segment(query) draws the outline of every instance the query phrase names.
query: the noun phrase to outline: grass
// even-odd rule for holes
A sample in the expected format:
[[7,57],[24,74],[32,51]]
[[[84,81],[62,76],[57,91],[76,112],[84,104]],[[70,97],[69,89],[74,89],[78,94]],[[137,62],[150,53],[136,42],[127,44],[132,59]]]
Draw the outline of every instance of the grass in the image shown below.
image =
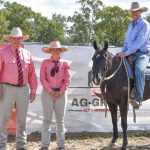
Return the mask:
[[[66,133],[66,146],[67,150],[80,150],[78,149],[85,150],[105,150],[105,147],[107,147],[111,141],[112,133],[95,133],[85,132],[82,132],[78,133]],[[129,142],[127,150],[150,150],[150,131],[129,131],[127,132],[128,136],[128,142]],[[41,144],[41,135],[39,132],[35,132],[29,135],[28,136],[28,147],[31,147],[27,150],[38,150]],[[51,139],[51,149],[53,150],[57,150],[56,138],[56,134],[52,134]],[[9,136],[8,141],[8,146],[11,150],[15,148],[15,141],[14,143],[15,137],[13,136]],[[119,133],[119,137],[117,141],[118,145],[121,146],[122,144],[122,133]]]

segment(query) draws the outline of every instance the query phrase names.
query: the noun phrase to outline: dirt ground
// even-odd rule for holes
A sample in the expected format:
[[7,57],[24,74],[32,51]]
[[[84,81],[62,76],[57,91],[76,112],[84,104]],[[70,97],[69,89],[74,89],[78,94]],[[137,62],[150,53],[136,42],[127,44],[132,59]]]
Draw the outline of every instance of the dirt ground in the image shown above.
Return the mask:
[[[111,138],[111,133],[67,133],[66,136],[66,149],[69,150],[110,150],[110,148],[108,148]],[[150,150],[150,131],[139,131],[137,132],[129,132],[128,135],[128,142],[129,144],[127,149],[130,150]],[[40,141],[41,135],[38,133],[32,133],[32,134],[28,136],[27,150],[38,150],[40,147]],[[8,139],[7,150],[15,150],[15,138],[11,136],[10,135]],[[51,145],[49,149],[53,150],[57,150],[56,139],[55,134],[52,134],[51,143]],[[118,150],[121,145],[122,141],[122,134],[120,134],[119,137],[117,144],[119,144],[112,150]]]

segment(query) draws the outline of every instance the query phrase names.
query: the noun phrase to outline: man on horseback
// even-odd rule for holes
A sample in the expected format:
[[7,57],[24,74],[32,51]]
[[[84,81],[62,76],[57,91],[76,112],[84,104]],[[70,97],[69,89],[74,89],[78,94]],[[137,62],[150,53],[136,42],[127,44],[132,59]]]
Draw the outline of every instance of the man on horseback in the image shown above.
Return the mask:
[[139,106],[139,102],[143,101],[143,97],[144,91],[145,81],[144,70],[145,70],[147,65],[148,65],[150,54],[149,55],[150,45],[150,26],[149,22],[144,19],[141,15],[144,12],[148,11],[148,8],[144,7],[140,7],[139,3],[137,2],[132,2],[130,12],[131,10],[131,14],[132,20],[128,27],[126,35],[126,37],[123,48],[122,47],[122,52],[117,54],[117,56],[123,58],[132,54],[133,55],[136,57],[135,64],[135,82],[137,95],[133,98],[132,104],[135,106]]

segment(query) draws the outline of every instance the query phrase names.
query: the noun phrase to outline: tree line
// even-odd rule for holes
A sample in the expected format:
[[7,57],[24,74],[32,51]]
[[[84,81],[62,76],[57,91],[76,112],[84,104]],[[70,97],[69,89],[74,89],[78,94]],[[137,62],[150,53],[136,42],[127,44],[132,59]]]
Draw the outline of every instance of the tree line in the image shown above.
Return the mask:
[[[74,12],[73,16],[69,16],[67,17],[60,14],[55,14],[57,13],[52,14],[52,19],[47,19],[49,18],[43,16],[39,13],[34,12],[30,7],[27,7],[17,3],[16,1],[11,3],[3,0],[0,0],[1,9],[0,10],[0,41],[4,41],[3,36],[5,34],[9,34],[12,28],[17,26],[22,29],[24,34],[29,34],[30,36],[29,42],[37,42],[48,43],[53,40],[58,40],[65,44],[76,43],[81,44],[86,43],[90,43],[94,40],[101,42],[107,39],[111,45],[122,46],[124,41],[126,30],[128,25],[131,20],[130,15],[130,10],[125,10],[117,6],[109,7],[105,6],[102,1],[98,0],[76,0],[81,6],[78,11]],[[146,15],[146,19],[150,22],[150,14]]]

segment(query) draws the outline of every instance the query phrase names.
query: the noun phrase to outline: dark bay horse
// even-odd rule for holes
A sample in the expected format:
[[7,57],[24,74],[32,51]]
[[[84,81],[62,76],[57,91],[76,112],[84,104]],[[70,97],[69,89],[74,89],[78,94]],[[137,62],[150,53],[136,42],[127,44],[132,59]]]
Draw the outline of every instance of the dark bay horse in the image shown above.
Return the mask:
[[[133,85],[132,81],[128,82],[128,81],[126,70],[124,64],[121,59],[113,55],[107,50],[108,48],[108,42],[104,42],[106,43],[102,49],[98,47],[96,42],[93,42],[93,47],[94,45],[95,52],[92,59],[93,60],[92,73],[92,80],[95,85],[100,85],[101,91],[108,105],[109,109],[111,113],[113,128],[113,136],[111,142],[113,144],[115,143],[118,137],[117,116],[117,108],[119,107],[120,110],[121,124],[123,132],[123,142],[122,146],[120,150],[126,150],[128,144],[127,133],[126,134],[127,128],[127,122],[128,102],[128,83],[132,86]],[[150,80],[146,82],[145,86],[144,99],[149,99],[150,97]]]

